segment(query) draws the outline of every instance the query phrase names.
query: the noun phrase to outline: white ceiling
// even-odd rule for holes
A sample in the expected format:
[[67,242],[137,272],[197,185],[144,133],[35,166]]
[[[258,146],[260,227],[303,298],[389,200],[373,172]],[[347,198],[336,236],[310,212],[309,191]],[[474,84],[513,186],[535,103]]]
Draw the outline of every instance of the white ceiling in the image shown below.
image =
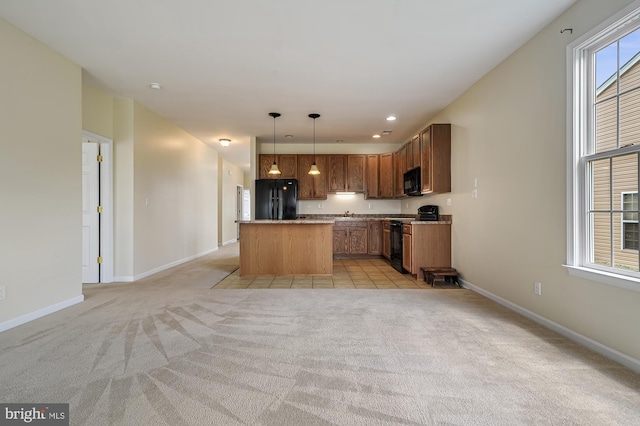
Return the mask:
[[[394,132],[377,140],[381,143],[402,143],[433,116],[576,1],[568,0],[156,0],[0,0],[0,16],[83,67],[85,81],[116,97],[132,98],[221,152],[222,156],[249,171],[249,137],[256,136],[259,141],[273,142],[273,119],[267,115],[272,111],[283,114],[276,122],[277,143],[285,142],[283,134],[295,135],[286,142],[305,143],[312,141],[313,121],[307,114],[315,112],[322,114],[316,121],[316,143],[332,143],[339,139],[349,143],[377,143],[371,135],[390,129]],[[229,148],[221,148],[217,142],[221,137],[233,140]],[[165,88],[153,91],[148,84],[158,82]],[[392,124],[384,119],[389,113],[399,118]]]

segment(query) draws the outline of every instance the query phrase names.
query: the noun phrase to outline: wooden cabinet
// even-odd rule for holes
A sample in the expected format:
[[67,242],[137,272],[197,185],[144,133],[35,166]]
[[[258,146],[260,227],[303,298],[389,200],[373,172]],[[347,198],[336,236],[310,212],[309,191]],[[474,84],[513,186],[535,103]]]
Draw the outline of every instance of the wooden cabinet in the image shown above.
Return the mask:
[[348,255],[361,254],[368,255],[368,225],[367,221],[336,221],[333,228],[333,240],[334,254],[343,254]]
[[274,159],[273,154],[260,154],[259,159],[259,174],[258,172],[259,179],[297,179],[298,175],[297,155],[293,154],[282,154],[276,156],[276,163],[281,173],[280,175],[269,175],[268,173],[273,163]]
[[322,173],[319,175],[309,175],[308,172],[314,161],[314,155],[308,154],[299,154],[297,157],[297,167],[299,172],[298,181],[298,200],[322,200],[327,199],[327,157],[324,155],[316,155],[315,159],[318,170]]
[[379,198],[384,199],[392,199],[394,196],[394,176],[393,157],[393,153],[385,153],[379,155]]
[[379,178],[380,174],[380,170],[379,166],[380,156],[377,154],[370,154],[366,156],[366,185],[365,198],[380,198],[380,182]]
[[390,260],[391,248],[391,242],[390,225],[390,221],[383,221],[382,228],[382,254],[386,259]]
[[411,155],[407,154],[407,171],[421,166],[421,152],[420,135],[415,135],[409,143],[407,147],[407,151],[411,151]]
[[382,221],[372,220],[368,222],[368,254],[373,255],[378,255],[382,254]]
[[423,193],[445,193],[451,191],[451,167],[450,163],[451,151],[451,129],[450,124],[432,124],[421,132],[421,185]]
[[328,155],[328,166],[329,170],[328,179],[328,192],[338,192],[349,191],[361,193],[365,191],[365,160],[366,158],[364,154],[358,155]]
[[394,159],[395,175],[394,198],[400,198],[405,197],[404,190],[404,170],[406,162],[406,151],[404,147],[403,147],[393,155]]
[[402,238],[403,256],[402,264],[403,268],[412,273],[413,246],[412,245],[412,225],[408,224],[403,224],[402,229],[403,234]]
[[419,275],[421,267],[431,266],[442,267],[451,267],[451,224],[421,224],[417,225],[403,224],[403,267],[413,275]]

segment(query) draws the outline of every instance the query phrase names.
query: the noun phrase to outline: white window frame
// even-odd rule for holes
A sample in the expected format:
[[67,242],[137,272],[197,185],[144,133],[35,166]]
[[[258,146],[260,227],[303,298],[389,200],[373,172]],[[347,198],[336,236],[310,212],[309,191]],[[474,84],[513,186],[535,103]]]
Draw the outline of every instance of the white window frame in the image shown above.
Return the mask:
[[[586,216],[589,188],[588,168],[583,156],[584,140],[590,143],[594,140],[592,133],[595,127],[589,109],[593,103],[592,94],[585,87],[593,87],[593,79],[592,61],[588,61],[586,51],[603,47],[620,38],[624,27],[635,25],[640,16],[640,0],[637,0],[567,46],[567,259],[566,266],[571,275],[597,282],[640,292],[640,274],[633,276],[623,274],[613,268],[595,268],[589,265],[587,261],[590,252],[587,242],[588,222]],[[639,152],[640,147],[633,146],[617,150],[616,155]]]

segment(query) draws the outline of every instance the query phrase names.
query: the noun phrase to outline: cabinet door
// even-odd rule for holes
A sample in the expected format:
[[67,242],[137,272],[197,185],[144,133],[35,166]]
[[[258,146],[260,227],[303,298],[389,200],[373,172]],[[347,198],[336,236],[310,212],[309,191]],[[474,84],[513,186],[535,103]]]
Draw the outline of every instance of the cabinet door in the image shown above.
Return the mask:
[[314,199],[314,182],[313,175],[309,175],[308,172],[313,162],[313,155],[302,154],[297,156],[298,170],[300,171],[298,179],[298,200],[310,200]]
[[417,135],[412,138],[411,142],[412,156],[412,162],[410,167],[407,168],[412,169],[420,167],[421,161],[421,152],[420,139],[420,135]]
[[361,193],[365,191],[365,167],[366,157],[363,153],[359,155],[347,155],[346,188],[347,191],[359,192]]
[[367,254],[367,227],[363,228],[349,228],[349,254]]
[[433,124],[421,132],[421,181],[423,193],[445,193],[451,191],[451,128],[450,124]]
[[383,240],[382,249],[382,254],[386,259],[390,259],[390,252],[391,238],[390,229],[386,228],[383,231],[382,242]]
[[402,158],[404,158],[404,151],[398,150],[394,155],[395,177],[394,198],[400,198],[405,197],[404,192],[404,178],[403,165]]
[[312,177],[313,182],[313,199],[327,199],[327,155],[316,155],[315,158],[316,164],[321,175],[306,175]]
[[380,198],[387,199],[393,198],[394,188],[394,178],[393,174],[394,170],[393,165],[393,153],[386,153],[384,154],[380,154],[379,159],[379,190]]
[[366,185],[365,198],[380,198],[380,193],[379,179],[380,173],[379,162],[380,156],[377,154],[370,154],[366,156]]
[[338,228],[334,227],[333,232],[333,254],[344,254],[348,253],[348,242],[349,228]]
[[369,221],[368,226],[368,254],[375,255],[380,255],[382,252],[382,221]]
[[432,192],[432,171],[431,167],[432,165],[431,132],[431,128],[429,127],[421,133],[422,144],[421,155],[421,188],[423,193],[428,193]]
[[297,155],[293,154],[283,154],[277,156],[277,163],[279,168],[281,172],[280,179],[297,179],[298,175],[297,170]]
[[328,192],[333,192],[346,191],[346,155],[328,155]]
[[403,248],[403,266],[408,272],[413,274],[412,267],[412,234],[403,234],[402,244]]
[[268,173],[273,163],[274,159],[274,155],[268,154],[259,154],[259,179],[275,179],[279,178],[279,175],[269,175]]

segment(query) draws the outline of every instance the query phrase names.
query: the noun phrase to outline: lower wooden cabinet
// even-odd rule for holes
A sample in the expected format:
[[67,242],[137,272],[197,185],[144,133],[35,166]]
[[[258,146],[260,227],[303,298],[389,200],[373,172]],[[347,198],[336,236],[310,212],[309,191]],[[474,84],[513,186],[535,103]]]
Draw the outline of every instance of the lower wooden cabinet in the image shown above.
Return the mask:
[[378,255],[382,254],[382,221],[376,221],[372,220],[368,222],[368,254],[374,255]]
[[451,267],[451,224],[403,224],[403,267],[413,275],[419,275],[421,267]]
[[391,243],[390,222],[388,221],[383,221],[382,238],[382,254],[386,259],[390,260],[391,250]]
[[368,225],[367,221],[347,221],[343,222],[335,222],[333,230],[333,253],[336,254],[350,255],[359,254],[368,254]]

